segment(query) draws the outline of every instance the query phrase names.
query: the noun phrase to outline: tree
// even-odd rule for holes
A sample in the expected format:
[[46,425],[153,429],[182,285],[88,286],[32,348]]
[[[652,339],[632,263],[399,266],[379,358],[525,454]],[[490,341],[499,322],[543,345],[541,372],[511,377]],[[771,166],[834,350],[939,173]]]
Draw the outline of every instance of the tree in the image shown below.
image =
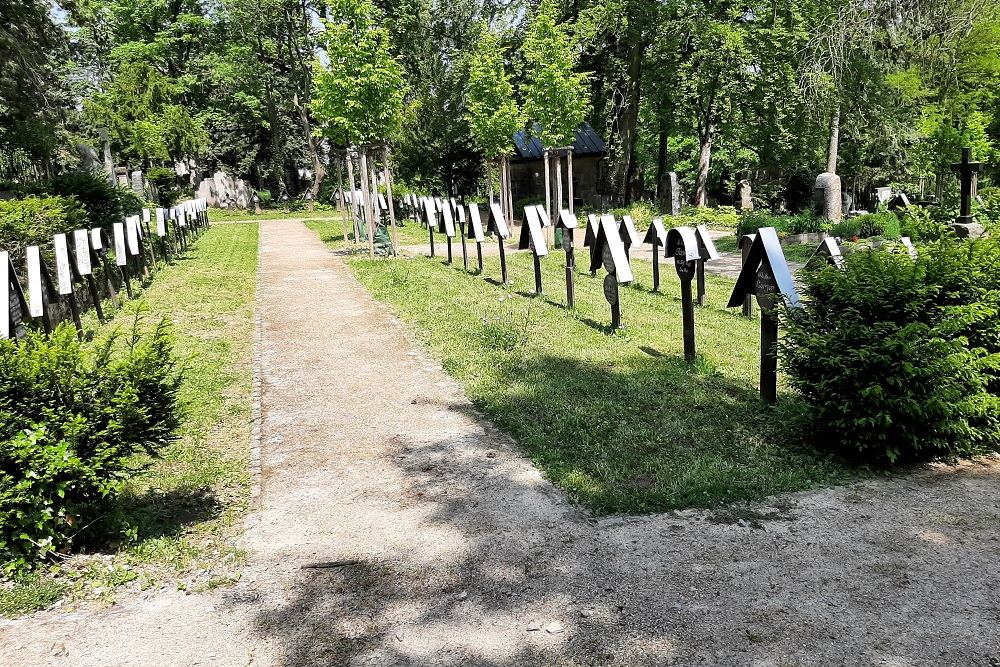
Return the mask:
[[514,96],[514,89],[505,66],[504,53],[499,35],[493,33],[483,21],[480,25],[480,36],[464,61],[468,72],[468,86],[466,96],[466,116],[477,143],[484,153],[487,164],[487,177],[492,180],[492,174],[489,163],[498,163],[499,173],[501,208],[507,212],[510,196],[509,180],[506,176],[506,159],[510,152],[513,136],[524,124],[523,114]]

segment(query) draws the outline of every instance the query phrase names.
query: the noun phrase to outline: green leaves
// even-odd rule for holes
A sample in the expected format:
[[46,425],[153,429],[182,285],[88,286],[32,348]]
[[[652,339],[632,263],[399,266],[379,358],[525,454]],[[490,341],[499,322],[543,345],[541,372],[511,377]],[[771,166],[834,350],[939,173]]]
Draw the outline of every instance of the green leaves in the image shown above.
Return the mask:
[[485,23],[481,23],[479,36],[464,61],[468,73],[467,104],[466,116],[476,140],[487,158],[498,158],[509,152],[513,136],[524,124],[524,116],[514,96],[514,89],[505,67],[504,52],[499,35],[489,29]]
[[556,8],[552,0],[541,0],[535,14],[528,27],[522,50],[525,63],[525,82],[522,87],[525,100],[525,112],[528,118],[540,126],[540,139],[545,146],[554,147],[570,144],[574,140],[576,128],[584,121],[590,105],[588,83],[589,75],[576,71],[579,55],[564,25],[556,23]]

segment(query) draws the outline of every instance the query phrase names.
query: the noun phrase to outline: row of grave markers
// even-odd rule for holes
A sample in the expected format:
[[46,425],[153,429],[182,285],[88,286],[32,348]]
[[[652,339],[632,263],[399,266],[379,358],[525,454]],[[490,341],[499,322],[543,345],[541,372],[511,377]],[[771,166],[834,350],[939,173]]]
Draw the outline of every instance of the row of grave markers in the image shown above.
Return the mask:
[[55,317],[61,304],[68,306],[79,336],[83,337],[80,300],[76,286],[82,286],[100,322],[104,322],[103,298],[97,279],[103,274],[107,295],[117,309],[120,302],[112,275],[117,271],[128,298],[134,298],[132,279],[148,280],[157,268],[159,258],[165,262],[185,251],[193,240],[209,226],[206,199],[195,199],[170,208],[143,209],[141,214],[113,223],[111,239],[104,228],[79,229],[72,232],[72,243],[67,233],[54,234],[52,247],[55,260],[55,281],[43,258],[40,246],[34,245],[25,248],[25,265],[28,290],[24,289],[9,252],[0,250],[0,303],[7,303],[7,316],[0,319],[0,338],[17,340],[26,336],[26,323],[33,321],[50,334],[58,323]]

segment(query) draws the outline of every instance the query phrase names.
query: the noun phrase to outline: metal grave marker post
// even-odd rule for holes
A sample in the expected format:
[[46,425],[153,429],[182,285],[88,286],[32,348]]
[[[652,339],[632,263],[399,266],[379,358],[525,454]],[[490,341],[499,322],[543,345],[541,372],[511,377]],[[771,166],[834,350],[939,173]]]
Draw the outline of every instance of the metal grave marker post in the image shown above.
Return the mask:
[[427,228],[429,232],[430,254],[431,259],[435,257],[434,231],[437,225],[437,210],[434,202],[429,196],[423,199]]
[[466,234],[466,219],[464,207],[455,200],[451,199],[455,208],[455,213],[457,218],[462,248],[464,270],[468,273],[468,260]]
[[61,297],[68,297],[72,316],[78,333],[78,337],[83,338],[83,329],[79,305],[76,298],[73,282],[73,270],[70,258],[66,234],[61,233],[53,235],[53,242],[56,265],[57,283],[58,292]]
[[619,227],[620,236],[624,244],[626,255],[629,256],[631,247],[642,242],[642,238],[637,231],[632,218],[628,215],[623,215]]
[[502,283],[505,285],[509,284],[508,271],[505,252],[505,240],[510,237],[510,230],[499,203],[491,203],[487,232],[495,236],[498,240]]
[[567,307],[572,309],[575,305],[575,287],[574,283],[575,265],[574,231],[578,225],[577,216],[567,209],[561,209],[555,226],[557,230],[562,230],[562,243],[566,256],[566,263],[565,267],[566,281]]
[[165,210],[161,208],[156,208],[155,213],[156,225],[155,223],[156,235],[158,237],[161,248],[161,253],[163,256],[165,262],[169,261],[169,255],[167,243],[167,228],[166,223]]
[[134,297],[130,281],[124,225],[124,223],[116,222],[113,226],[115,257],[115,262],[118,267],[125,285],[128,297],[131,299]]
[[695,231],[698,244],[699,259],[697,263],[697,297],[699,306],[707,306],[705,272],[705,262],[717,260],[719,255],[707,228],[705,225],[699,225]]
[[86,229],[74,230],[74,249],[73,258],[77,276],[86,282],[99,321],[103,323],[105,319],[101,299],[93,274],[93,264],[95,260],[90,240],[90,235]]
[[[590,251],[591,266],[593,266],[594,258],[594,252],[593,247],[596,242],[597,234],[599,233],[600,223],[599,217],[595,214],[588,214],[587,219],[588,220],[585,234],[584,247],[587,247]],[[591,276],[596,276],[596,270],[591,270]]]
[[524,209],[524,219],[519,238],[518,249],[531,249],[533,257],[533,263],[535,283],[535,295],[539,297],[542,293],[542,282],[540,257],[549,254],[542,224],[537,207],[527,205]]
[[472,237],[476,244],[478,274],[483,274],[483,263],[482,244],[485,239],[483,226],[478,205],[473,203],[469,205],[468,209],[469,213],[469,227]]
[[806,263],[806,268],[811,268],[821,259],[824,264],[828,264],[837,268],[843,268],[844,260],[841,250],[835,238],[828,236],[821,241],[813,255]]
[[117,294],[112,277],[112,271],[109,267],[107,251],[111,243],[102,227],[97,227],[90,230],[90,235],[91,245],[93,252],[92,259],[102,267],[107,284],[110,297],[115,308],[119,308],[119,303]]
[[[142,279],[147,280],[149,276],[148,269],[145,265],[141,251],[139,236],[139,216],[128,216],[125,221],[125,233],[127,245],[127,252],[132,266],[137,266],[142,269]],[[138,275],[138,269],[135,274]]]
[[595,273],[602,264],[607,273],[604,279],[603,288],[604,294],[611,308],[611,329],[616,330],[621,328],[621,309],[619,284],[626,284],[632,282],[634,278],[627,253],[613,215],[608,214],[601,216],[599,229],[592,248],[591,271]]
[[447,250],[447,263],[451,265],[453,260],[452,241],[456,234],[454,222],[450,205],[446,202],[442,207],[440,213],[441,213],[440,224],[438,231],[446,234]]
[[[745,265],[749,251],[756,237],[756,234],[747,234],[740,237],[739,242],[739,246],[741,253],[741,266]],[[753,314],[753,296],[749,294],[744,298],[742,313],[743,317],[752,318]]]
[[58,300],[47,270],[41,259],[40,251],[38,246],[27,246],[26,251],[26,259],[28,278],[29,300],[29,314],[33,318],[42,320],[45,332],[51,334],[53,330],[53,326],[49,311],[49,304],[54,300]]
[[0,303],[7,304],[7,315],[0,320],[0,338],[8,338],[21,339],[27,334],[23,323],[24,315],[28,310],[28,305],[8,252],[0,250]]
[[668,232],[665,253],[666,258],[673,257],[676,272],[680,280],[682,308],[682,326],[685,360],[690,363],[696,359],[695,319],[694,302],[692,291],[692,282],[697,272],[697,264],[700,258],[698,247],[698,242],[695,230],[689,227],[683,226],[673,228]]
[[760,393],[763,401],[773,404],[776,400],[778,324],[775,307],[782,297],[791,308],[801,306],[791,273],[786,262],[775,228],[770,227],[759,229],[736,283],[728,307],[740,306],[748,294],[755,296],[761,309],[761,346]]
[[659,291],[660,283],[659,249],[666,246],[667,232],[663,225],[663,221],[661,217],[657,217],[652,220],[649,228],[643,240],[643,243],[651,244],[653,248],[653,266],[652,270],[653,280],[653,292]]

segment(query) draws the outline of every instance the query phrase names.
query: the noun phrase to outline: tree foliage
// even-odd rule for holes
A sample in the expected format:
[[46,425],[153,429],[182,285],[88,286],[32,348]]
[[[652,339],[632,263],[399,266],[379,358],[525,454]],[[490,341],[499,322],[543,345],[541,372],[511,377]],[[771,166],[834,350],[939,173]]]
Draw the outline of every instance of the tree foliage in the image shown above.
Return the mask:
[[510,151],[512,137],[524,124],[523,114],[514,96],[514,88],[506,68],[503,48],[499,36],[488,28],[485,23],[481,23],[479,36],[466,59],[468,74],[467,107],[466,116],[478,145],[488,158],[498,158]]

